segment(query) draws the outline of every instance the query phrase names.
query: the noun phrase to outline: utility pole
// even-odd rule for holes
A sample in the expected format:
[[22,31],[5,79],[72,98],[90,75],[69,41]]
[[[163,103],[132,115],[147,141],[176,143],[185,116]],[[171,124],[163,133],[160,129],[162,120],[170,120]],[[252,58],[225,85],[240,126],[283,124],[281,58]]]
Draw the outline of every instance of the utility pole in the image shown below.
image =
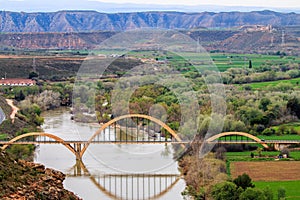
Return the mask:
[[33,71],[34,72],[36,73],[36,61],[34,56],[33,61],[33,65],[32,63]]

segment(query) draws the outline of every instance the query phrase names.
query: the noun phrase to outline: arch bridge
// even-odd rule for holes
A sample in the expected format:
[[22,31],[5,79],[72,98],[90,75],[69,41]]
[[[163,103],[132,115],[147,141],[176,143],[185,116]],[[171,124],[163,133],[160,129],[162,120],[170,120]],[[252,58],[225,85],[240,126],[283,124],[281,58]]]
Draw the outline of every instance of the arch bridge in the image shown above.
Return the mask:
[[[27,133],[16,137],[8,141],[0,141],[2,151],[10,145],[15,144],[62,144],[74,154],[78,160],[81,160],[89,145],[94,144],[179,144],[183,147],[195,141],[190,141],[182,140],[178,134],[162,121],[151,116],[139,114],[128,114],[130,115],[125,115],[115,118],[104,124],[92,135],[90,139],[85,141],[79,140],[65,140],[50,133],[38,132]],[[268,144],[299,144],[300,141],[277,141],[273,140],[266,141],[247,133],[241,132],[225,132],[213,136],[205,140],[204,143],[236,144],[252,144],[256,143],[260,144],[265,148],[269,148]]]
[[94,144],[166,144],[170,143],[175,144],[179,144],[188,143],[181,140],[177,133],[166,124],[160,120],[151,116],[139,114],[130,114],[117,117],[104,124],[92,135],[90,139],[85,141],[81,140],[65,140],[53,134],[41,132],[33,132],[20,135],[8,141],[0,141],[3,146],[1,148],[2,150],[6,149],[9,145],[16,144],[62,144],[74,154],[77,159],[81,160],[89,145]]

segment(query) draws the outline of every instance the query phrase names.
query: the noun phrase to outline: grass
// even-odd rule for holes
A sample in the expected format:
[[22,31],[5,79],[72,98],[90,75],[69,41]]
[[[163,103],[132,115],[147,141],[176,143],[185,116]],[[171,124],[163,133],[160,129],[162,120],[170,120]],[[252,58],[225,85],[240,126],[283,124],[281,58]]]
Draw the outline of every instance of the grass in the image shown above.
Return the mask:
[[250,61],[251,59],[253,68],[257,68],[262,66],[263,64],[268,63],[277,64],[298,63],[300,60],[298,57],[288,56],[290,57],[281,57],[277,55],[268,55],[248,54],[236,54],[216,53],[212,53],[214,54],[210,54],[212,59],[219,69],[220,71],[224,71],[228,69],[229,68],[248,68],[249,66],[249,59]]
[[294,180],[296,181],[273,181],[269,182],[261,181],[254,182],[255,186],[256,187],[262,189],[267,187],[268,186],[270,187],[273,192],[274,196],[274,199],[277,199],[277,190],[281,187],[282,187],[286,190],[286,194],[287,200],[299,200],[300,198],[300,189],[299,191],[300,181],[298,180]]
[[[245,151],[243,152],[226,152],[226,156],[227,160],[232,161],[252,161],[263,160],[267,159],[264,157],[274,157],[279,155],[281,153],[278,151],[263,151],[261,152],[262,156],[261,158],[257,158],[255,159],[250,157],[251,151]],[[296,160],[300,160],[300,151],[290,151],[290,157]],[[252,151],[252,154],[253,152],[255,156],[258,156],[258,152],[256,151]],[[272,159],[273,161],[273,158]]]
[[250,85],[252,89],[261,89],[265,88],[269,86],[275,86],[279,84],[280,83],[289,83],[295,86],[300,83],[300,78],[293,78],[295,79],[281,80],[273,81],[261,82],[246,84],[243,85]]
[[[290,157],[296,160],[300,160],[300,151],[291,151],[290,153]],[[300,169],[299,168],[299,170],[300,170]]]
[[300,135],[278,135],[280,136],[274,135],[268,136],[262,135],[260,135],[256,137],[267,140],[300,140]]
[[[272,64],[277,64],[298,63],[300,62],[300,58],[294,56],[282,57],[275,55],[246,54],[241,54],[219,53],[209,53],[205,54],[200,54],[205,60],[210,58],[218,68],[221,71],[225,71],[229,68],[249,68],[249,60],[251,60],[253,68],[258,68],[267,63]],[[134,57],[145,58],[157,58],[163,60],[169,57],[168,59],[174,66],[181,65],[191,60],[199,60],[199,53],[189,52],[180,52],[180,56],[176,54],[171,52],[164,54],[158,51],[132,51],[127,54]],[[121,55],[125,52],[113,51],[100,51],[96,53],[108,55],[112,53],[117,53]],[[203,63],[201,66],[203,67]]]
[[[246,157],[250,157],[251,151],[245,151],[243,152],[226,152],[226,154],[227,158],[231,158]],[[279,154],[281,152],[275,151],[262,151],[262,155],[265,156],[275,156]],[[257,152],[258,151],[252,151],[255,154],[253,155],[258,155]]]
[[[267,136],[263,135],[259,135],[255,137],[257,137],[261,139],[268,140],[300,140],[300,135],[275,135]],[[231,136],[226,136],[218,138],[218,141],[253,141],[252,139],[245,136],[233,135]],[[295,128],[296,131],[299,127],[297,127],[297,129]]]
[[[226,152],[226,159],[229,163],[237,161],[270,161],[274,160],[274,157],[279,155],[280,153],[281,152],[273,151],[272,152],[266,151],[262,151],[261,156],[262,154],[262,157],[258,157],[258,155],[259,155],[257,151],[247,151],[243,152]],[[255,154],[254,155],[254,158],[251,157],[251,153]],[[227,171],[229,166],[230,168],[230,163],[227,167]]]

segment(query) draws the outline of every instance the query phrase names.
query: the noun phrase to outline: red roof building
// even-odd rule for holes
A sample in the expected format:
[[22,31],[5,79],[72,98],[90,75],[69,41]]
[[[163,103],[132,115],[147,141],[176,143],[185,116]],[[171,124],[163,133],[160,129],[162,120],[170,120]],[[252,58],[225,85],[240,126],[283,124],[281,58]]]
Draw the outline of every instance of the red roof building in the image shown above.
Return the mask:
[[37,83],[33,80],[29,79],[11,78],[7,78],[9,79],[0,79],[0,86],[32,86],[36,84]]

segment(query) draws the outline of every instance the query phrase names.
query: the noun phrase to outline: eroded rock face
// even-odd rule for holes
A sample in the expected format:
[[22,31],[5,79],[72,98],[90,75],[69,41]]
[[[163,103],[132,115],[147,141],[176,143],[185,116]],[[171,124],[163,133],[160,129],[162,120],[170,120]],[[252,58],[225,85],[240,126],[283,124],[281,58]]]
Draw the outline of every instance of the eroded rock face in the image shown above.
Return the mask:
[[64,189],[63,186],[63,180],[65,179],[65,175],[61,172],[52,169],[46,168],[42,165],[21,160],[16,161],[12,159],[4,152],[0,152],[0,199],[8,200],[11,199],[29,200],[46,199],[53,200],[60,199],[81,199],[73,193]]
[[[0,11],[0,31],[5,32],[86,32],[103,30],[114,31],[119,31],[130,30],[138,28],[148,27],[168,29],[193,29],[202,27],[215,28],[213,27],[224,28],[236,27],[243,25],[254,25],[258,24],[263,25],[271,25],[282,26],[291,25],[295,26],[300,24],[300,15],[296,13],[282,13],[270,11],[236,12],[223,12],[219,13],[207,12],[194,13],[172,12],[143,12],[121,13],[103,13],[92,11],[65,11],[37,13],[14,12],[4,11]],[[15,40],[20,40],[20,38],[16,36]]]

